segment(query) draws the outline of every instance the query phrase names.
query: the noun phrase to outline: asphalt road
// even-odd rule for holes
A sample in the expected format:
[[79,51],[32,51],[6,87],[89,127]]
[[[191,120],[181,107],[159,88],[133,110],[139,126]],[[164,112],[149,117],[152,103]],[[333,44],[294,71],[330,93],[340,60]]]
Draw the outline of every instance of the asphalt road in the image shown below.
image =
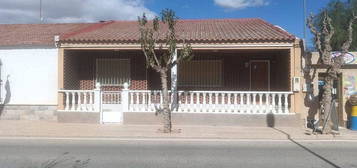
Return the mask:
[[182,168],[211,168],[236,167],[249,168],[253,167],[262,168],[274,168],[278,167],[287,168],[320,168],[338,167],[353,168],[357,168],[357,142],[305,141],[293,142],[295,141],[195,141],[188,141],[182,140],[178,141],[156,140],[37,140],[28,140],[0,139],[0,168],[33,168],[44,167],[52,164],[54,168],[72,168],[74,165],[78,167],[99,168],[169,168],[173,167]]

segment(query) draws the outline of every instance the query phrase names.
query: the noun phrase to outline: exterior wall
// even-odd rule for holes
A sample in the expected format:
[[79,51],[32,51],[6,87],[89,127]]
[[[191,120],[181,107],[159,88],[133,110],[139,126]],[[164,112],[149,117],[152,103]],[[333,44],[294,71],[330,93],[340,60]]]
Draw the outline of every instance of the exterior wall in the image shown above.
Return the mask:
[[[121,51],[107,50],[103,51],[97,50],[65,50],[64,57],[64,89],[73,89],[90,90],[94,89],[95,85],[96,71],[96,58],[117,58],[130,59],[130,67],[131,71],[130,78],[131,78],[130,89],[137,90],[143,90],[147,89],[147,84],[145,58],[144,56],[139,54],[139,52],[131,51]],[[123,88],[120,86],[105,86],[101,88],[104,90],[120,90]]]
[[[304,101],[305,96],[305,92],[303,91],[304,75],[302,69],[302,55],[304,54],[302,41],[300,39],[296,39],[294,44],[290,51],[290,81],[291,92],[292,90],[294,94],[290,97],[291,107],[291,112],[300,114],[301,119],[305,120],[306,118],[307,113],[304,107],[305,103]],[[294,77],[298,77],[300,79],[300,83],[297,87],[299,91],[293,91],[293,90],[294,85],[292,82]]]
[[[290,91],[289,80],[280,80],[289,78],[289,50],[249,50],[213,51],[195,51],[193,60],[222,60],[223,64],[223,71],[222,69],[223,76],[223,81],[222,86],[218,87],[182,86],[178,85],[178,90],[206,90],[243,91],[249,91],[250,89],[249,80],[250,82],[250,67],[244,65],[251,60],[268,60],[270,63],[270,90],[275,91]],[[159,74],[153,70],[149,70],[148,76],[149,80],[149,88],[155,90],[160,90],[160,81]]]
[[[270,82],[271,90],[276,91],[290,91],[289,72],[289,57],[290,50],[287,49],[283,50],[247,50],[215,51],[195,51],[195,55],[194,59],[219,59],[223,61],[223,85],[220,87],[183,87],[179,86],[178,90],[223,90],[227,91],[232,90],[249,91],[250,69],[251,68],[244,65],[251,60],[269,60],[271,69],[270,74],[271,79]],[[69,50],[65,52],[64,61],[64,89],[93,89],[95,84],[95,60],[98,58],[129,58],[131,65],[131,84],[130,89],[141,90],[149,89],[150,90],[159,90],[161,85],[159,74],[152,69],[146,69],[145,58],[141,51],[125,51],[103,50]],[[122,87],[103,87],[104,90],[120,90]]]
[[[2,62],[2,71],[1,78],[3,82],[1,95],[5,103],[12,105],[57,105],[57,93],[58,79],[57,75],[58,65],[57,61],[58,53],[58,49],[52,48],[11,48],[9,49],[0,49],[0,58]],[[8,81],[8,85],[7,90],[5,86]]]

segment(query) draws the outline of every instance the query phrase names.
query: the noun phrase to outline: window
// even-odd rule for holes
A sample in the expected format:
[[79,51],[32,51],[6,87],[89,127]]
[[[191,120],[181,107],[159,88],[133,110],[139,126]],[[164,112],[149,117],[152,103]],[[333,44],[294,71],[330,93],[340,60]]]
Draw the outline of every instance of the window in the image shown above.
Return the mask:
[[128,59],[97,59],[96,62],[96,81],[100,83],[103,86],[120,86],[124,84],[126,82],[130,83],[130,60]]
[[220,60],[194,60],[192,61],[184,62],[179,65],[178,84],[180,86],[189,86],[210,87],[217,87],[222,86],[223,77],[222,70],[222,61]]

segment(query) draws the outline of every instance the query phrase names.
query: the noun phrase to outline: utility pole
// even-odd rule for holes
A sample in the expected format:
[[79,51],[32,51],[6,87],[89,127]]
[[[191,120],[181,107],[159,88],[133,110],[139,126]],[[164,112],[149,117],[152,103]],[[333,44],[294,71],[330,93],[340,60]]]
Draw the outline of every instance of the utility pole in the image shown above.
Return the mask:
[[42,0],[40,0],[40,23],[44,22],[43,21],[42,12]]
[[303,39],[305,50],[306,48],[306,30],[307,22],[306,15],[307,11],[306,6],[306,0],[303,0],[303,15],[304,19],[303,34],[303,38],[305,39]]

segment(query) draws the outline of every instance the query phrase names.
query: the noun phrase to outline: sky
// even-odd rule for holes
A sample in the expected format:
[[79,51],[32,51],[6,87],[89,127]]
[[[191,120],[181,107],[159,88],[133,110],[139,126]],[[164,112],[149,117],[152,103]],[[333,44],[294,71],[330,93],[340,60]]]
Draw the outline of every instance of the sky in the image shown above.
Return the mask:
[[[40,23],[40,1],[42,1],[42,19],[44,23],[93,22],[97,22],[103,20],[136,20],[138,16],[144,13],[150,18],[159,14],[162,9],[169,8],[174,10],[180,19],[198,19],[221,18],[261,18],[275,25],[279,26],[298,37],[303,38],[304,21],[303,18],[303,0],[0,0],[0,24],[29,23]],[[307,13],[316,13],[327,4],[331,0],[307,0]],[[311,34],[308,34],[307,39],[311,39]]]

